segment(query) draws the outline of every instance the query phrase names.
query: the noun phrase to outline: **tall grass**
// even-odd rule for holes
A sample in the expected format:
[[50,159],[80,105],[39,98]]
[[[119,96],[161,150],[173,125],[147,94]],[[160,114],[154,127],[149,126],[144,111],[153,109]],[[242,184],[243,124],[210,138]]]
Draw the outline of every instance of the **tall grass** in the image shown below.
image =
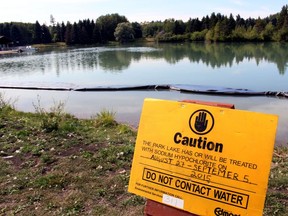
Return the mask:
[[36,113],[40,115],[41,119],[41,128],[47,132],[57,131],[59,128],[61,123],[64,119],[66,114],[65,114],[64,110],[65,106],[65,102],[61,101],[58,102],[54,101],[54,105],[48,110],[44,109],[41,105],[40,99],[38,96],[37,100],[37,104],[33,103],[33,107],[34,107]]
[[14,105],[16,102],[16,100],[12,101],[12,100],[10,97],[9,99],[7,98],[6,97],[4,93],[0,92],[0,110],[14,109]]
[[99,113],[98,112],[94,118],[95,118],[95,126],[100,126],[107,127],[116,126],[117,124],[116,119],[115,121],[115,117],[116,113],[111,111],[109,111],[105,109],[103,110]]

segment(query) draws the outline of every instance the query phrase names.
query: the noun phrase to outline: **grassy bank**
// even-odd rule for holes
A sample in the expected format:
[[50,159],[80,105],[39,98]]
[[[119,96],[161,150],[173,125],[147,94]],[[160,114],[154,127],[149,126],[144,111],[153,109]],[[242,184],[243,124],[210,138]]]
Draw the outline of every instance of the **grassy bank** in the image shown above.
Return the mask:
[[[35,104],[35,113],[26,113],[15,111],[9,101],[5,100],[0,96],[0,215],[115,215],[143,215],[145,199],[127,192],[131,164],[137,132],[128,126],[116,123],[113,112],[105,111],[99,113],[89,120],[81,120],[64,113],[62,103],[56,104],[48,111],[41,108],[40,104]],[[284,148],[276,148],[274,154],[268,192],[265,207],[265,215],[288,215],[287,203],[288,199],[287,189],[288,185],[288,150]]]

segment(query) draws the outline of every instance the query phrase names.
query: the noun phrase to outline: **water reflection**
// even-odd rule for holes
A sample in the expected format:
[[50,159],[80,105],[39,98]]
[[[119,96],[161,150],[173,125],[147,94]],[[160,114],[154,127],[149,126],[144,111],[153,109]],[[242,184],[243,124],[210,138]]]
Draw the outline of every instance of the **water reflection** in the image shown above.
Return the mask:
[[234,63],[238,64],[244,61],[244,59],[253,60],[254,58],[258,65],[261,61],[267,61],[272,62],[276,64],[280,74],[285,74],[287,68],[288,58],[288,54],[287,50],[288,46],[286,43],[242,43],[233,44],[225,43],[215,44],[205,43],[207,44],[199,43],[192,43],[188,45],[179,45],[181,44],[166,46],[163,50],[163,54],[158,53],[158,55],[152,54],[154,58],[161,58],[162,55],[166,61],[172,64],[174,64],[184,59],[184,58],[188,58],[191,62],[195,62],[199,63],[202,62],[209,66],[213,68],[219,67],[228,66],[232,67]]
[[261,62],[271,62],[277,65],[278,70],[280,74],[284,74],[287,70],[288,57],[287,44],[281,43],[261,43],[257,44],[253,43],[233,44],[222,43],[218,44],[188,43],[190,44],[166,44],[150,45],[150,47],[104,47],[92,48],[70,49],[63,51],[54,50],[51,52],[42,52],[32,55],[18,55],[0,58],[0,75],[15,73],[25,74],[29,73],[38,72],[44,73],[53,70],[59,75],[62,71],[83,71],[100,69],[111,73],[120,72],[128,68],[133,61],[137,62],[142,59],[163,60],[170,64],[175,64],[185,59],[189,59],[191,63],[202,63],[212,68],[231,67],[235,64],[239,64],[245,60],[255,60],[257,65]]
[[133,54],[131,52],[123,51],[116,50],[116,51],[103,52],[99,54],[99,66],[102,67],[103,70],[111,72],[119,72],[123,70],[128,68],[133,58]]
[[188,44],[169,44],[149,45],[153,47],[120,47],[108,48],[104,47],[67,50],[59,52],[55,51],[48,53],[40,53],[33,55],[19,55],[8,58],[0,58],[0,74],[11,73],[29,73],[37,71],[46,72],[55,69],[58,75],[64,70],[69,71],[82,70],[80,71],[91,70],[96,70],[99,66],[102,70],[112,72],[120,72],[128,68],[132,61],[140,61],[142,58],[159,60],[163,59],[170,64],[175,64],[187,58],[193,63],[202,63],[212,68],[231,67],[235,64],[239,64],[245,60],[255,60],[257,65],[262,61],[272,62],[277,65],[278,70],[280,74],[286,74],[288,58],[287,44],[283,43],[261,43],[229,44],[225,43],[215,44],[192,43]]

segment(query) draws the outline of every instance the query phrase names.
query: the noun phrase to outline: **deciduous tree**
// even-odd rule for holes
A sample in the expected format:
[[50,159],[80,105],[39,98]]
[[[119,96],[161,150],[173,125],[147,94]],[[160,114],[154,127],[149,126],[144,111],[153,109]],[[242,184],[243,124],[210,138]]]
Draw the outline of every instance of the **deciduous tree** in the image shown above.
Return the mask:
[[133,41],[135,39],[134,35],[134,31],[131,23],[127,22],[123,22],[125,23],[119,23],[116,28],[114,34],[116,41],[118,41],[122,43],[127,42]]
[[100,30],[102,42],[113,41],[115,41],[114,33],[116,28],[119,23],[128,22],[127,18],[124,16],[120,16],[120,15],[116,13],[117,14],[109,14],[104,16],[100,16],[96,21],[100,28]]

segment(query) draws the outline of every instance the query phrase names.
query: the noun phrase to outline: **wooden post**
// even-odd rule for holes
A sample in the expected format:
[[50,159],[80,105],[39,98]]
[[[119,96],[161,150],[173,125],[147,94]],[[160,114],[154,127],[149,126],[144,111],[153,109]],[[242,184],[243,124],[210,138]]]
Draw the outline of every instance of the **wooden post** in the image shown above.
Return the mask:
[[146,205],[144,211],[144,215],[147,216],[185,216],[198,216],[196,215],[180,209],[175,208],[171,206],[170,206],[150,200],[147,200]]
[[[146,205],[144,211],[144,215],[147,216],[160,216],[164,215],[171,216],[197,216],[195,214],[178,209],[171,206],[170,206],[150,200],[147,200]],[[195,100],[184,100],[180,102],[182,102],[199,104],[204,105],[221,107],[233,109],[236,107],[232,104],[222,103],[214,102],[210,102]]]

